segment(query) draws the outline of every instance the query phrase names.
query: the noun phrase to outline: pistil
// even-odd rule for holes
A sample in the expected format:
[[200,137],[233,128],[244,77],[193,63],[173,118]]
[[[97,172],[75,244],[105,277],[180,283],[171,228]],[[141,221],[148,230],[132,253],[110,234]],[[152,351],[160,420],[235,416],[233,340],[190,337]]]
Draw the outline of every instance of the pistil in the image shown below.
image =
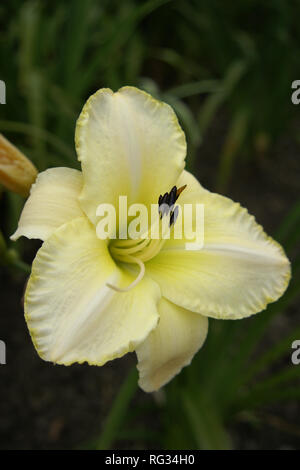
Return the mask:
[[140,271],[137,277],[130,285],[125,288],[120,288],[107,282],[107,286],[119,292],[127,292],[137,285],[142,279],[145,273],[145,267],[144,263],[156,256],[162,248],[167,238],[166,235],[174,225],[178,216],[178,206],[174,206],[174,205],[182,191],[185,189],[186,185],[185,185],[177,189],[175,185],[170,192],[159,196],[158,203],[159,218],[157,220],[158,227],[156,227],[161,234],[161,238],[155,239],[151,238],[151,227],[145,235],[141,238],[136,240],[132,239],[124,240],[118,240],[110,245],[110,252],[114,259],[123,263],[136,264],[140,267]]

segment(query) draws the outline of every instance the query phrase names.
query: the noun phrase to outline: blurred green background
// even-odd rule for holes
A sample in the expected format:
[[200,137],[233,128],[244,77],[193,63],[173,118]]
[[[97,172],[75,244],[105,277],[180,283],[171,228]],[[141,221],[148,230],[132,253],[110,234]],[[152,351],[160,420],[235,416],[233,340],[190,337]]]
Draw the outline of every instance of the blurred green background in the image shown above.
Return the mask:
[[[188,368],[159,393],[149,396],[136,389],[136,374],[129,371],[136,360],[133,354],[100,368],[84,366],[62,367],[44,363],[36,355],[24,322],[21,300],[26,280],[24,273],[7,264],[1,239],[0,306],[0,338],[7,344],[7,364],[0,367],[0,449],[102,448],[143,449],[225,449],[300,448],[300,367],[291,364],[292,341],[300,338],[299,305],[300,283],[300,166],[299,107],[291,103],[291,83],[300,77],[300,2],[296,0],[239,0],[225,4],[216,0],[125,0],[46,1],[13,0],[0,6],[0,79],[5,81],[7,89],[6,105],[0,105],[0,131],[21,149],[34,163],[39,171],[55,166],[77,167],[74,145],[75,122],[85,100],[100,87],[116,89],[124,85],[138,86],[173,106],[186,133],[188,142],[187,166],[208,189],[223,193],[245,205],[263,227],[283,245],[292,261],[293,279],[284,297],[256,317],[237,322],[211,321],[207,342]],[[15,230],[24,199],[3,189],[0,195],[1,229],[7,248],[11,247],[8,236]],[[31,263],[39,243],[21,239],[16,245],[20,258]]]

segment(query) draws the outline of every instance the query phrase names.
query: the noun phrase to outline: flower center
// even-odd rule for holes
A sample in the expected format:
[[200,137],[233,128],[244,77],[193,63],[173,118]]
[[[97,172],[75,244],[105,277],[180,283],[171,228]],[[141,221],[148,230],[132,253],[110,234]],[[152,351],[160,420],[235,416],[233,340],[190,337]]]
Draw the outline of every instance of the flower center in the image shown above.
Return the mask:
[[[158,201],[158,212],[159,216],[156,220],[154,226],[152,224],[149,230],[138,239],[132,239],[120,240],[122,239],[113,240],[110,245],[110,251],[113,258],[120,262],[138,265],[140,269],[138,276],[128,287],[122,289],[111,284],[106,284],[111,288],[120,292],[126,292],[131,289],[143,278],[145,271],[145,267],[144,263],[157,255],[160,251],[168,237],[166,234],[170,232],[176,221],[178,216],[178,206],[174,205],[186,185],[179,188],[173,186],[171,191],[159,196]],[[158,236],[154,238],[151,236],[155,232]]]

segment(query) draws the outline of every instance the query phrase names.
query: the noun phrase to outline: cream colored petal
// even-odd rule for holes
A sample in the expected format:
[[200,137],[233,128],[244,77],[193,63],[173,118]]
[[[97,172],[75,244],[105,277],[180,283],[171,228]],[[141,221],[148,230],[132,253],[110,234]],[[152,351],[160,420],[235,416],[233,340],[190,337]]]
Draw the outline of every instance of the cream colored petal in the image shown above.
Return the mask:
[[28,238],[37,238],[45,241],[59,226],[73,219],[84,215],[79,205],[78,197],[82,187],[82,174],[77,170],[62,167],[56,168],[49,169],[39,174],[35,183],[31,188],[30,196],[26,202],[21,215],[16,232],[11,237],[12,240],[16,240],[21,236],[25,236]]
[[138,360],[139,380],[139,384],[142,389],[147,392],[152,392],[157,390],[171,380],[174,376],[180,372],[183,367],[189,365],[193,357],[202,346],[206,338],[208,327],[208,318],[201,315],[198,315],[174,304],[162,297],[159,306],[160,321],[158,325],[141,345],[136,350]]
[[134,350],[147,336],[156,325],[158,320],[157,304],[160,297],[159,287],[149,279],[142,280],[137,287],[126,293],[118,293],[106,286],[107,282],[123,287],[132,282],[132,277],[118,268],[110,256],[106,243],[95,236],[95,229],[85,216],[62,226],[43,244],[34,261],[32,272],[25,294],[25,316],[34,344],[41,358],[55,363],[69,365],[75,362],[82,363],[86,361],[90,364],[100,365]]
[[75,139],[78,157],[82,164],[84,184],[80,198],[81,204],[91,221],[96,222],[96,207],[102,203],[109,203],[117,207],[119,194],[128,196],[128,205],[137,202],[146,204],[157,203],[160,194],[170,190],[175,183],[183,168],[186,151],[186,143],[184,134],[179,125],[175,114],[170,106],[153,98],[148,94],[133,87],[125,87],[114,93],[109,89],[102,89],[90,97],[83,109],[77,123]]
[[232,319],[246,317],[265,309],[268,303],[276,301],[286,290],[290,277],[290,264],[281,246],[265,234],[262,228],[248,212],[238,204],[225,197],[210,192],[201,187],[192,176],[184,172],[178,185],[188,183],[187,187],[178,200],[179,203],[204,203],[204,247],[198,251],[187,251],[185,247],[186,239],[167,241],[159,254],[147,263],[147,272],[160,284],[163,296],[187,309],[215,318]]

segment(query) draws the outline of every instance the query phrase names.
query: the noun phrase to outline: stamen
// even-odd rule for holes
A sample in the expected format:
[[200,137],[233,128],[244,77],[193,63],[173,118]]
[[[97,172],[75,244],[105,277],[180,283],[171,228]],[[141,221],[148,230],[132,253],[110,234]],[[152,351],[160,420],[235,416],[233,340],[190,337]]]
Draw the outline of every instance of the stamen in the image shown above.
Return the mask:
[[139,241],[135,240],[135,245],[128,247],[120,245],[114,245],[110,250],[113,255],[121,255],[121,256],[125,255],[129,255],[137,252],[142,250],[150,243],[150,239],[145,239]]
[[184,185],[177,189],[177,187],[173,186],[170,192],[159,196],[158,202],[160,219],[162,219],[164,215],[170,214],[169,226],[171,227],[175,223],[178,216],[178,208],[173,209],[176,201],[181,193],[186,187],[188,185]]
[[168,199],[169,195],[170,194],[166,192],[163,196],[161,194],[159,197],[159,213],[161,218],[167,213]]
[[175,185],[171,190],[169,194],[168,202],[169,206],[173,206],[173,205],[178,197],[177,194],[177,188]]
[[[110,288],[118,292],[127,292],[134,288],[143,278],[145,273],[145,263],[157,255],[161,250],[164,244],[169,237],[170,227],[175,224],[179,213],[179,207],[174,205],[181,192],[187,187],[185,185],[179,188],[173,186],[170,192],[159,196],[158,203],[160,216],[152,227],[138,239],[118,240],[110,245],[110,252],[114,259],[123,263],[132,264],[136,264],[140,267],[140,271],[136,278],[131,284],[124,288],[119,287],[109,283],[105,284]],[[156,233],[156,229],[162,232],[158,239],[154,238],[152,240],[150,233]]]
[[143,262],[137,258],[130,256],[123,256],[124,259],[120,259],[120,262],[121,261],[138,264],[140,268],[140,272],[139,273],[135,280],[128,286],[124,288],[121,288],[113,285],[109,283],[106,283],[107,286],[112,289],[116,291],[121,293],[130,291],[132,289],[143,279],[145,272],[145,266]]
[[182,191],[188,186],[186,184],[181,187],[179,188],[178,189],[176,193],[176,200],[177,200]]
[[168,196],[168,192],[167,192],[162,196],[161,203],[162,204],[167,203]]
[[170,220],[169,224],[170,228],[173,224],[175,224],[176,221],[178,216],[179,210],[178,206],[176,206],[174,210],[174,211],[171,212],[170,216]]

